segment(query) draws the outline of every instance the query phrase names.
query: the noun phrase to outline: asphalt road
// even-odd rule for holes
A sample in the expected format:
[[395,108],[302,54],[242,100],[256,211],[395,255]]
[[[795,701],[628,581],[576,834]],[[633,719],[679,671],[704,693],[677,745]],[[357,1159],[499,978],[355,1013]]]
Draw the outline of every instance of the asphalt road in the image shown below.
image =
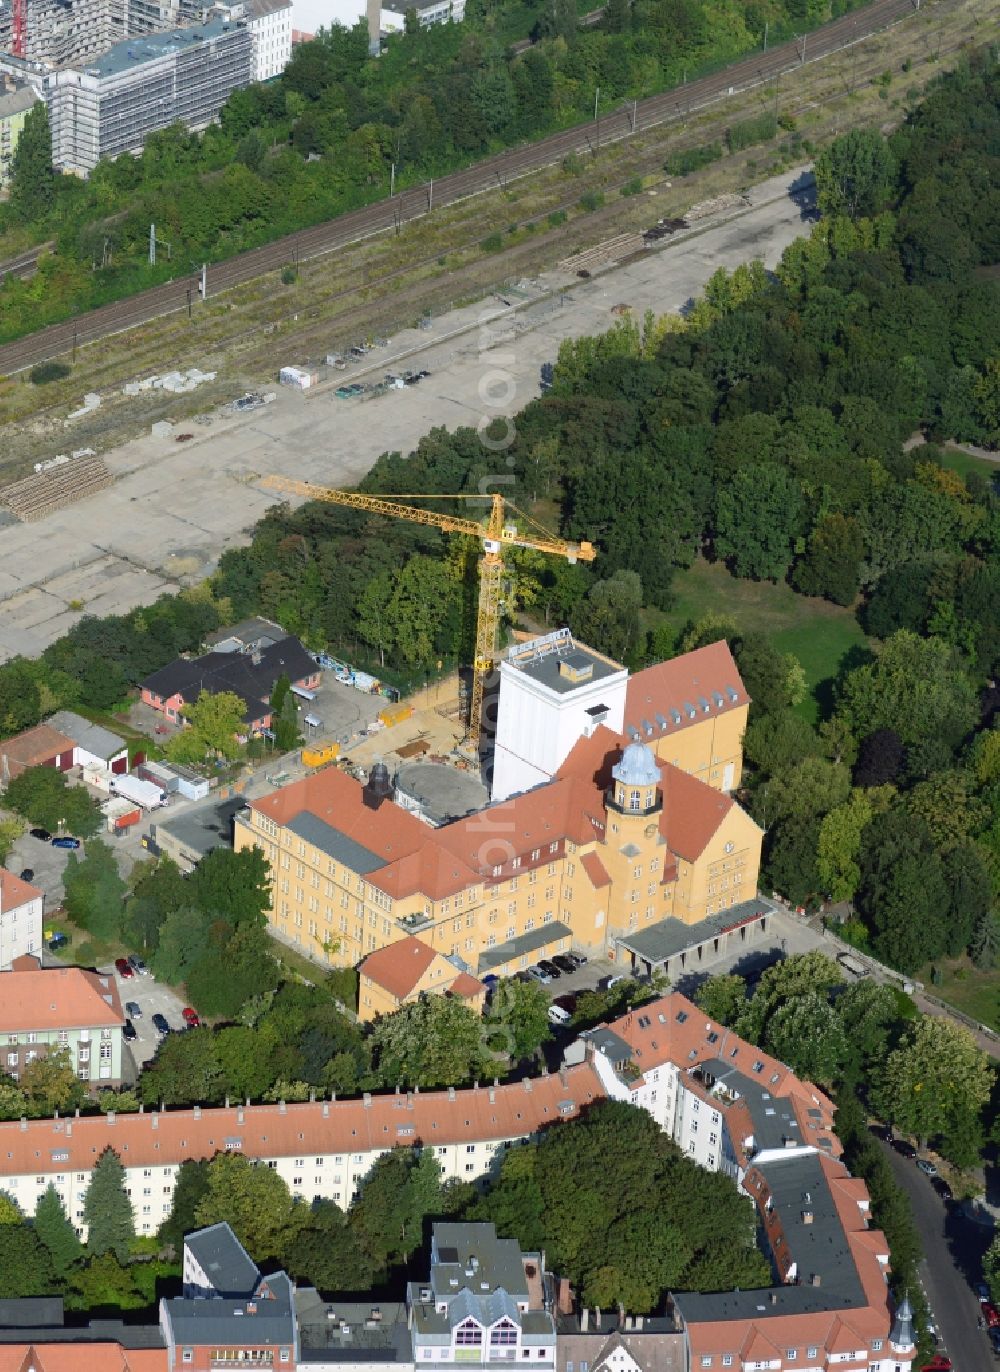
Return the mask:
[[908,1195],[925,1257],[920,1269],[921,1282],[941,1338],[941,1351],[951,1358],[956,1372],[995,1372],[996,1365],[986,1333],[977,1328],[979,1307],[973,1284],[981,1278],[981,1258],[992,1237],[986,1229],[969,1220],[956,1207],[947,1208],[915,1164],[883,1144],[897,1182]]
[[[165,1016],[172,1031],[183,1032],[184,1022],[180,1013],[184,1003],[171,988],[155,980],[152,974],[124,979],[114,971],[123,1010],[127,1015],[126,1002],[135,1001],[143,1013],[138,1017],[131,1016],[138,1038],[124,1046],[132,1056],[135,1072],[156,1056],[161,1040],[152,1023],[153,1014],[159,1012]],[[125,1072],[126,1082],[134,1081],[136,1075]]]

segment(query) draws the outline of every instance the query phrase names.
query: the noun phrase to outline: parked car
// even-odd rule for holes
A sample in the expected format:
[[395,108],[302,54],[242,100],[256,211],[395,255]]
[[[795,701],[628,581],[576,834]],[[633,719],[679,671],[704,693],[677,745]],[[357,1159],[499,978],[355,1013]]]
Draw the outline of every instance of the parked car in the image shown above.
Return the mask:
[[550,978],[554,980],[559,979],[562,974],[560,969],[554,961],[550,959],[541,959],[538,965],[549,974]]
[[152,1016],[153,1026],[161,1037],[165,1036],[171,1032],[169,1024],[164,1015],[158,1012]]
[[195,1028],[200,1026],[200,1019],[196,1011],[191,1006],[186,1006],[182,1009],[181,1014],[188,1028]]
[[573,960],[577,967],[581,967],[587,964],[588,960],[587,956],[585,954],[574,951],[567,955]]
[[128,1043],[137,1039],[137,1032],[132,1022],[131,1018],[126,1018],[123,1028],[123,1037]]
[[62,849],[76,850],[81,847],[81,843],[79,839],[71,836],[59,836],[51,839],[51,846]]
[[893,1149],[902,1156],[913,1161],[917,1156],[917,1152],[913,1145],[903,1139],[894,1139],[892,1142]]
[[139,976],[148,975],[148,967],[144,960],[136,955],[129,955],[128,961],[134,973]]
[[927,1176],[932,1178],[937,1176],[938,1170],[934,1164],[928,1160],[923,1158],[916,1158],[916,1167]]
[[989,1336],[994,1355],[1000,1357],[1000,1329],[989,1329]]
[[950,1185],[939,1175],[931,1178],[931,1184],[936,1193],[947,1203],[952,1201],[953,1195]]
[[602,978],[599,983],[599,989],[608,990],[625,981],[627,977],[623,974],[614,974]]
[[64,933],[56,933],[48,942],[49,950],[56,951],[68,945],[70,941],[69,936]]
[[988,1286],[983,1282],[978,1282],[975,1287],[977,1298],[982,1304],[991,1301],[991,1294]]
[[131,1000],[126,1002],[125,1007],[125,1011],[127,1016],[134,1020],[142,1017],[142,1010],[140,1004]]
[[30,828],[30,835],[37,840],[48,843],[51,842],[52,836],[46,829],[39,827]]
[[570,956],[563,954],[559,954],[552,957],[552,962],[564,973],[570,974],[576,971],[577,965]]
[[34,878],[34,870],[30,868],[21,869],[20,875],[20,879],[26,882],[31,882]]
[[989,1329],[993,1329],[1000,1328],[1000,1312],[991,1302],[981,1302],[981,1309]]
[[133,969],[126,958],[121,957],[115,960],[115,968],[122,979],[128,979],[134,976]]
[[951,1372],[953,1365],[951,1359],[944,1355],[935,1355],[931,1360],[922,1366],[921,1372]]
[[539,964],[527,969],[528,975],[532,977],[543,984],[549,984],[552,979],[548,972]]
[[567,1024],[571,1017],[569,1012],[561,1006],[554,1003],[548,1007],[547,1014],[550,1023],[557,1026],[561,1026]]

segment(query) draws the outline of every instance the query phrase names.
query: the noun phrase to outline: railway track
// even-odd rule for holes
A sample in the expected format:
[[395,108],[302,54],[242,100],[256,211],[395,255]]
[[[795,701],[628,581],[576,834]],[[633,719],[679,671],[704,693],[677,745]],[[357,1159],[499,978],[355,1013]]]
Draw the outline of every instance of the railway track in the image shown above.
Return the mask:
[[[433,210],[507,184],[512,180],[548,166],[571,153],[592,151],[658,125],[684,119],[694,112],[738,92],[764,84],[797,67],[820,60],[869,37],[916,12],[920,0],[875,0],[863,9],[848,14],[803,37],[742,59],[715,73],[527,145],[517,147],[449,175],[209,266],[207,293],[211,296],[294,262],[319,256],[422,217]],[[0,346],[0,373],[11,374],[86,344],[186,308],[197,296],[197,276],[190,274]]]

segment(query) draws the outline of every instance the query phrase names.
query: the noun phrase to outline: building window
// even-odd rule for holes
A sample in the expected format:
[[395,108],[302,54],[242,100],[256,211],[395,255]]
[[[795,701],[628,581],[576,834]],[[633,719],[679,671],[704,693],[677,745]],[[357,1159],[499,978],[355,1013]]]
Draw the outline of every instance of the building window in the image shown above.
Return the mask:
[[467,1320],[458,1326],[455,1336],[456,1345],[463,1346],[478,1346],[482,1344],[483,1334],[482,1328],[473,1320]]
[[193,1348],[184,1348],[182,1354],[182,1362],[189,1363],[193,1361]]
[[883,1341],[880,1339],[875,1339],[872,1343],[872,1348],[874,1352],[880,1352],[883,1346]]

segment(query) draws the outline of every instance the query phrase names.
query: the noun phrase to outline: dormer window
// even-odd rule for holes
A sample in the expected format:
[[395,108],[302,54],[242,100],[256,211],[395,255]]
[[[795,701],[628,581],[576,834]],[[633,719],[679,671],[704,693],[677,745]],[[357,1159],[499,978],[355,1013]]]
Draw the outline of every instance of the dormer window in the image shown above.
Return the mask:
[[481,1346],[483,1339],[483,1330],[473,1319],[467,1319],[458,1326],[455,1332],[455,1343],[459,1346]]

